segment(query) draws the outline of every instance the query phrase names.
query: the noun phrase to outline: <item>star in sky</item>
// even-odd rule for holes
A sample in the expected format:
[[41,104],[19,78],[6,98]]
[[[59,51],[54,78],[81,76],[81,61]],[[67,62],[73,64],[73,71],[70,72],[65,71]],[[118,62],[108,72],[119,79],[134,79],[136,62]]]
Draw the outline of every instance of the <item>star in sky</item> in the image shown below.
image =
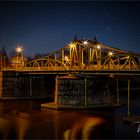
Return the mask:
[[109,30],[110,28],[110,26],[107,26],[106,29]]

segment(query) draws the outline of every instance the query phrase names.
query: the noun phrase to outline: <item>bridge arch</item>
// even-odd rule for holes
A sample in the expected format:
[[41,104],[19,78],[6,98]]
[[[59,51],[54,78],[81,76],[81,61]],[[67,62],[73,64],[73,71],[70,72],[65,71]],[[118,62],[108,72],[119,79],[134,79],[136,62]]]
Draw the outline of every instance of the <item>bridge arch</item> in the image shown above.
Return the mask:
[[56,71],[69,71],[69,70],[73,71],[77,70],[78,71],[86,70],[95,71],[99,70],[106,71],[114,70],[121,71],[136,70],[140,70],[140,54],[138,54],[131,52],[126,51],[111,47],[97,41],[96,38],[93,40],[88,40],[84,39],[78,40],[77,38],[73,38],[75,39],[67,45],[60,49],[44,57],[35,60],[29,61],[31,62],[26,63],[23,69],[37,70]]
[[52,70],[50,71],[55,70],[69,70],[69,69],[66,64],[62,63],[61,61],[48,58],[39,58],[41,59],[37,59],[29,62],[25,64],[25,69],[38,70]]

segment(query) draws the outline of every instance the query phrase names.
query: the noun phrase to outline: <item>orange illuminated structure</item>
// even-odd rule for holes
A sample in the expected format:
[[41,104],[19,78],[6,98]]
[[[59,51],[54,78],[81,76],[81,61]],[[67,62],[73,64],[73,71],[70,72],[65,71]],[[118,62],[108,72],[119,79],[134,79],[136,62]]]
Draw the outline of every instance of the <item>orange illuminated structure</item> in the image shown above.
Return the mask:
[[23,49],[21,46],[17,46],[19,47],[15,48],[16,54],[16,56],[13,56],[11,59],[11,66],[16,69],[20,69],[24,67],[24,58],[22,53]]
[[18,58],[17,60],[17,56],[15,56],[11,58],[11,66],[16,69],[21,69],[24,65],[24,61],[23,56],[18,56]]
[[126,51],[111,47],[97,41],[96,38],[93,40],[87,40],[83,39],[79,40],[75,37],[74,40],[67,45],[60,49],[44,57],[37,59],[36,59],[25,64],[26,65],[22,68],[25,70],[30,70],[34,71],[38,70],[49,71],[113,71],[139,71],[140,69],[139,60],[140,62],[140,54],[138,54]]
[[[97,41],[96,38],[94,40],[80,39],[78,40],[76,35],[73,40],[62,48],[47,55],[31,61],[25,62],[23,58],[22,51],[23,50],[20,46],[16,49],[17,55],[11,59],[12,65],[11,69],[18,79],[18,75],[27,76],[27,81],[29,85],[30,97],[32,97],[33,93],[33,84],[35,75],[52,75],[56,77],[55,86],[55,96],[54,96],[56,105],[69,105],[67,104],[75,105],[79,104],[83,107],[87,106],[96,102],[102,103],[101,97],[98,102],[97,98],[93,103],[92,96],[89,99],[89,95],[93,93],[87,91],[92,87],[90,87],[94,82],[86,77],[91,76],[98,76],[96,77],[102,76],[111,77],[115,79],[117,83],[116,90],[117,103],[119,103],[119,80],[124,76],[128,83],[128,95],[130,92],[130,76],[135,77],[140,76],[140,54],[122,50],[120,49],[105,45],[105,44]],[[68,99],[68,103],[67,101],[68,95],[66,94],[64,89],[70,85],[76,85],[74,79],[65,78],[62,76],[67,76],[70,75],[75,76],[80,80],[77,83],[81,82],[82,88],[84,84],[84,89],[82,90],[79,99],[77,96],[75,90],[78,87],[74,87],[72,91],[71,89],[70,95],[71,100]],[[6,66],[1,72],[2,81],[5,78],[3,74],[10,70]],[[71,84],[65,84],[66,80],[71,81]],[[64,88],[59,82],[63,81],[65,85]],[[60,88],[63,88],[62,92],[60,92]],[[1,90],[3,88],[2,82]],[[103,88],[108,89],[107,86]],[[83,76],[83,79],[80,77]],[[66,101],[64,104],[63,101]],[[52,81],[55,79],[51,79]],[[92,83],[91,85],[88,83]],[[105,94],[107,93],[101,92]],[[104,102],[106,101],[108,100],[104,100]],[[77,91],[78,92],[81,90]],[[53,93],[54,94],[54,90]],[[63,95],[64,92],[64,96]]]

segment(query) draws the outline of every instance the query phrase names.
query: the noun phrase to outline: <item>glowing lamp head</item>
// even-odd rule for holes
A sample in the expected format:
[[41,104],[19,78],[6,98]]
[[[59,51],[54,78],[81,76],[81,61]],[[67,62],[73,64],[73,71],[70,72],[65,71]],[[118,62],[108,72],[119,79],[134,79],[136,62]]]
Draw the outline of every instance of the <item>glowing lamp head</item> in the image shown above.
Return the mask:
[[113,52],[110,51],[108,54],[109,56],[113,56]]
[[97,45],[97,49],[100,49],[102,47],[99,45]]
[[65,61],[67,61],[69,60],[68,56],[65,56],[64,60],[65,58]]
[[72,48],[75,46],[74,43],[70,43],[69,45],[71,49]]
[[88,45],[88,41],[84,40],[86,41],[83,41],[84,46],[85,45]]
[[18,53],[21,53],[23,50],[23,48],[18,46],[16,49],[17,54]]

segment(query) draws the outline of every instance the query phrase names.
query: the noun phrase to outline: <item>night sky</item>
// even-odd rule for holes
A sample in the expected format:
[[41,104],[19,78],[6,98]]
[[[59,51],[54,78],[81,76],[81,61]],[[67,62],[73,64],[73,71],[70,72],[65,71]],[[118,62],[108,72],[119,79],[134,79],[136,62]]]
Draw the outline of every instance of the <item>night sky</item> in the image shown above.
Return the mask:
[[18,44],[23,46],[24,50],[24,55],[33,55],[37,53],[49,53],[63,47],[72,41],[76,33],[78,39],[86,38],[92,40],[96,36],[98,41],[110,46],[121,49],[135,52],[140,53],[140,1],[132,2],[122,1],[118,2],[112,1],[76,1],[78,2],[72,1],[41,1],[43,2],[35,1],[24,1],[18,2],[14,1],[10,2],[4,2],[0,1],[0,47],[5,46],[7,51],[9,52],[13,51]]

